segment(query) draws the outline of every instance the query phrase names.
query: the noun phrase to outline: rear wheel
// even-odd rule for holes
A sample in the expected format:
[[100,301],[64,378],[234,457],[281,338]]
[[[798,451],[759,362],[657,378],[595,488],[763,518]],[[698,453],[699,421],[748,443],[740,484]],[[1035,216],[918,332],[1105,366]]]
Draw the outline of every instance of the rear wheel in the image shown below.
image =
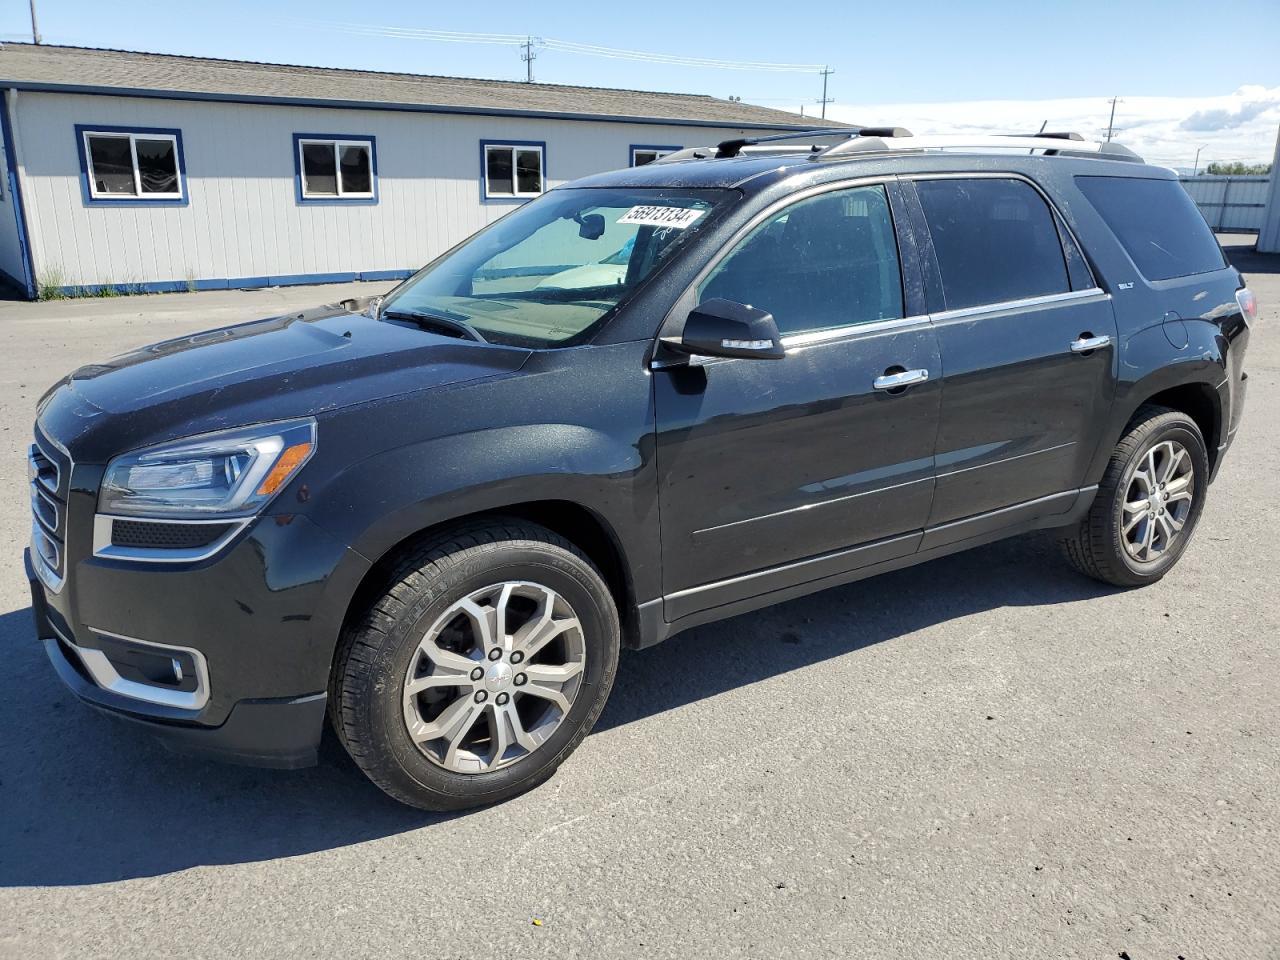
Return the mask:
[[1072,534],[1062,541],[1068,560],[1085,575],[1118,586],[1138,586],[1157,581],[1171,569],[1187,547],[1204,505],[1209,469],[1205,443],[1196,422],[1182,412],[1155,406],[1142,407],[1114,451],[1091,509]]
[[425,545],[402,563],[391,586],[346,638],[335,666],[331,714],[339,736],[358,766],[382,789],[400,801],[426,809],[458,809],[501,801],[545,781],[585,736],[598,717],[612,685],[619,649],[618,617],[612,598],[598,571],[580,551],[549,530],[514,519],[462,529]]

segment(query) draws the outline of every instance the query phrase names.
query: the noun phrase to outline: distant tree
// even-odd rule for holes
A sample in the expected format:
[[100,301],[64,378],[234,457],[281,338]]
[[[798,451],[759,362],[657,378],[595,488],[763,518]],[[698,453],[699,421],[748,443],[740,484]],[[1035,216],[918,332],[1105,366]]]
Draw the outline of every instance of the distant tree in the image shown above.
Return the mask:
[[1203,173],[1209,175],[1270,175],[1272,164],[1248,164],[1238,161],[1209,163]]

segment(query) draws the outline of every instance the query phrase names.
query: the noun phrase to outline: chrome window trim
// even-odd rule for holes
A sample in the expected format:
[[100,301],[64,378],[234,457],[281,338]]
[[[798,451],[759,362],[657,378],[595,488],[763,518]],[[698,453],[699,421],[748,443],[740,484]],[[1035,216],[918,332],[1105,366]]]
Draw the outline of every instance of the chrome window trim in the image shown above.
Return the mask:
[[927,325],[932,319],[927,313],[908,317],[854,324],[788,335],[781,338],[782,345],[787,349],[836,340],[865,333],[871,334],[921,325]]
[[1100,288],[1096,287],[1085,290],[1049,294],[939,312],[929,315],[936,325],[961,320],[969,320],[991,314],[1022,310],[1088,299],[1110,300],[1112,296]]
[[[190,563],[207,559],[219,553],[247,527],[257,517],[194,519],[168,519],[95,513],[93,528],[93,555],[100,558],[151,563]],[[227,532],[212,543],[198,548],[175,549],[128,547],[117,546],[112,543],[113,523],[118,519],[125,521],[158,524],[204,525],[215,524],[232,524]]]
[[153,704],[198,712],[208,701],[211,694],[207,661],[202,652],[194,648],[153,642],[115,633],[91,626],[85,627],[92,632],[107,637],[156,649],[162,652],[178,652],[191,655],[196,667],[197,687],[195,691],[181,691],[167,690],[121,677],[105,654],[101,651],[79,646],[51,624],[49,625],[57,637],[73,650],[97,685],[101,688],[121,696]]
[[[910,328],[932,324],[936,325],[963,320],[979,319],[984,316],[1093,299],[1108,301],[1112,296],[1100,288],[1039,296],[929,314],[850,325],[789,335],[781,338],[782,345],[789,352],[793,349],[863,335]],[[687,365],[703,365],[730,361],[745,358],[693,357],[687,360],[654,362],[650,367],[655,370]]]

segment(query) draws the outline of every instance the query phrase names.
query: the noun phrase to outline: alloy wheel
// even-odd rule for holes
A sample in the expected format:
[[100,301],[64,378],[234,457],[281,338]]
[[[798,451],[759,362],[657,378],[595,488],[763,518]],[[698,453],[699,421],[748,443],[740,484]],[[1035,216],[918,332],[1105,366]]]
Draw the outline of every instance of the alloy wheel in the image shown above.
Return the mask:
[[1131,472],[1126,488],[1121,529],[1121,538],[1126,552],[1137,563],[1150,563],[1159,560],[1181,537],[1194,503],[1195,475],[1192,458],[1187,449],[1178,441],[1166,440],[1152,446],[1137,462]]
[[572,607],[560,594],[541,584],[510,580],[480,589],[453,603],[428,629],[411,658],[403,687],[404,718],[410,738],[430,761],[455,773],[485,773],[511,765],[539,749],[566,718],[580,690],[586,663],[586,647],[580,623]]

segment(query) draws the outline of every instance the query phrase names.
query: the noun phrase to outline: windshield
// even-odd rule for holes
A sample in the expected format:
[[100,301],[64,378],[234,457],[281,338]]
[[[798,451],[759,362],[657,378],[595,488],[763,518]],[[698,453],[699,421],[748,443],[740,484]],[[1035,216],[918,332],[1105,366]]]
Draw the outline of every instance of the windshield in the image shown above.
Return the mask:
[[404,321],[437,319],[467,325],[491,342],[534,347],[563,346],[591,330],[736,196],[730,190],[595,188],[554,190],[516,210],[415,275],[389,295],[381,306],[381,316]]

